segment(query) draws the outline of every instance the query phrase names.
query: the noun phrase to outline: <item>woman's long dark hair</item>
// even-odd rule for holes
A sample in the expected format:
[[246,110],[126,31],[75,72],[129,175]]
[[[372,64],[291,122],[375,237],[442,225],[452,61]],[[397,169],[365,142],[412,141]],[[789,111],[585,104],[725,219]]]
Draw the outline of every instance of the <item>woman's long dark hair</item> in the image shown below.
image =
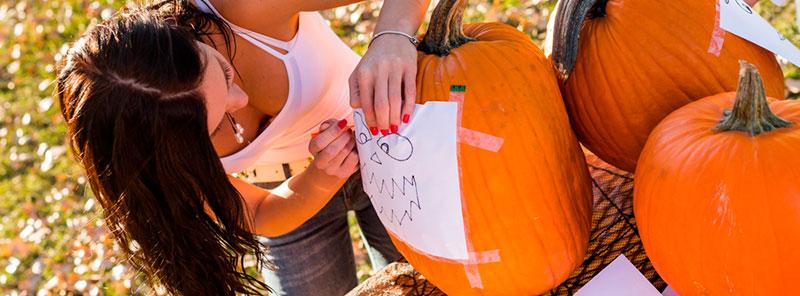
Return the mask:
[[263,249],[251,231],[242,198],[229,181],[209,137],[204,96],[199,88],[203,79],[205,63],[192,30],[147,10],[133,8],[88,30],[72,47],[64,60],[57,81],[57,90],[62,112],[68,126],[68,140],[76,157],[84,167],[96,198],[103,208],[108,227],[122,248],[128,253],[130,262],[144,274],[151,283],[161,285],[174,295],[226,295],[263,293],[267,288],[265,284],[246,274],[242,269],[244,255],[253,254],[263,264]]
[[[216,48],[225,48],[228,53],[228,57],[232,65],[236,50],[236,44],[233,31],[229,24],[224,21],[221,17],[211,13],[207,13],[202,11],[193,4],[191,0],[156,0],[146,8],[163,18],[169,19],[177,24],[190,28],[197,39],[210,45]],[[211,36],[220,35],[224,44],[216,44]],[[210,0],[194,0],[210,6]]]

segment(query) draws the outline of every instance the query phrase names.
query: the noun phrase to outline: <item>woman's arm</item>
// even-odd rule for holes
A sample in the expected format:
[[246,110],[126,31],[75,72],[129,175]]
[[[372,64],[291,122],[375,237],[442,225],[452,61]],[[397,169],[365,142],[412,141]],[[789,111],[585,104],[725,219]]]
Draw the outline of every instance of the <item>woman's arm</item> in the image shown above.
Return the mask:
[[385,30],[399,30],[414,35],[421,24],[431,0],[385,0],[374,32],[379,32]]
[[328,185],[322,185],[322,179],[328,176],[307,170],[288,180],[275,189],[269,191],[235,178],[231,177],[231,181],[243,197],[249,216],[253,218],[253,232],[257,234],[272,237],[283,235],[295,229],[317,213],[336,193],[346,180],[346,178],[334,180]]
[[[385,34],[374,40],[372,44],[350,78],[351,104],[353,108],[363,108],[367,124],[374,133],[377,129],[383,133],[396,132],[401,123],[407,123],[413,110],[416,98],[416,90],[417,52],[415,47],[406,37],[392,34]],[[375,31],[376,34],[387,30],[403,32],[415,36],[429,5],[430,0],[385,0]]]
[[273,237],[287,233],[298,227],[318,212],[336,193],[346,181],[358,168],[358,161],[353,134],[345,124],[337,124],[334,120],[323,122],[323,131],[311,142],[310,149],[315,158],[310,167],[301,173],[288,180],[274,190],[268,191],[238,179],[231,177],[232,184],[237,188],[244,199],[246,207],[253,223],[253,231],[258,234]]

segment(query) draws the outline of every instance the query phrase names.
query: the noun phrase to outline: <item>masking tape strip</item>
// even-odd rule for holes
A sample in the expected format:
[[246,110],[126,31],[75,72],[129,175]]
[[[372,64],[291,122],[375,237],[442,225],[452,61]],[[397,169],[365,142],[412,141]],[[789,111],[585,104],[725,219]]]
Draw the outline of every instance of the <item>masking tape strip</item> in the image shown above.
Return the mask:
[[463,106],[465,99],[465,95],[466,87],[459,85],[452,85],[449,97],[449,101],[458,103],[459,105],[457,119],[458,132],[457,139],[459,143],[466,144],[481,149],[493,152],[498,152],[504,143],[504,139],[474,130],[469,129],[462,127],[462,120]]
[[468,264],[480,264],[497,262],[501,261],[500,260],[499,248],[494,250],[479,252],[472,252],[469,254],[470,258]]
[[504,139],[490,135],[477,131],[460,127],[458,131],[458,142],[472,146],[481,149],[493,152],[498,152],[501,148],[504,142]]
[[[708,50],[708,53],[712,54],[718,57],[720,56],[723,46],[725,38],[726,32],[720,25],[720,4],[717,0],[716,5],[716,13],[714,29],[711,38]],[[723,1],[725,0],[718,0]]]
[[462,122],[462,117],[463,105],[465,100],[465,96],[466,86],[460,85],[452,85],[450,90],[449,97],[449,101],[458,103],[457,123],[457,127],[461,128]]
[[[480,264],[493,263],[501,261],[499,249],[480,252],[469,251],[467,260],[450,259],[429,254],[410,245],[406,244],[407,248],[411,249],[414,253],[419,254],[433,261],[447,263],[455,263],[463,265],[464,271],[471,288],[483,289],[482,281],[478,267]],[[467,238],[468,249],[472,249],[473,247]],[[398,235],[390,230],[386,230],[394,236],[398,238]]]
[[[407,244],[406,247],[410,249],[415,253],[423,255],[429,259],[434,261],[446,263],[456,263],[464,265],[477,265],[482,264],[499,262],[501,257],[500,258],[500,253],[498,248],[493,250],[478,252],[468,252],[468,258],[460,260],[458,259],[452,259],[429,254],[424,251]],[[400,237],[395,233],[388,229],[386,230],[395,237]]]
[[[462,121],[463,107],[465,100],[466,85],[451,85],[449,96],[449,101],[458,103],[457,127],[459,128],[457,138],[459,142],[470,145],[475,144],[479,146],[485,146],[499,149],[502,144],[502,139],[489,135],[470,130],[462,127]],[[470,228],[465,218],[464,224],[468,254],[468,260],[460,262],[464,267],[465,274],[472,288],[482,289],[483,285],[478,265],[483,263],[500,262],[499,250],[493,250],[480,252],[476,252],[474,246],[469,238],[470,236]],[[462,193],[462,212],[467,213],[467,207]],[[457,145],[457,154],[460,162],[461,157],[461,149]],[[459,174],[460,180],[463,180],[463,175],[459,164]],[[463,192],[463,184],[460,184],[462,192]],[[470,135],[467,137],[461,137],[464,135]],[[497,144],[498,138],[501,143]]]
[[491,251],[477,252],[469,252],[469,258],[468,263],[464,263],[464,270],[468,280],[472,288],[477,288],[482,289],[483,287],[482,281],[478,267],[479,264],[499,262],[500,260],[499,250],[489,250]]

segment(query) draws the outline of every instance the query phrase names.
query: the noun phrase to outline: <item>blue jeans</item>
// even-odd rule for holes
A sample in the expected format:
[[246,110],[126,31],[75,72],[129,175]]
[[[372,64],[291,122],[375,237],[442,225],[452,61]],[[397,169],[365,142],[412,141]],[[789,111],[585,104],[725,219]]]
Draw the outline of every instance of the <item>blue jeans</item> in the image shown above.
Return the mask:
[[268,246],[267,257],[276,270],[265,269],[261,271],[266,283],[273,289],[276,295],[303,296],[340,296],[346,294],[358,284],[353,248],[347,218],[348,211],[354,210],[374,270],[378,270],[388,264],[401,258],[380,221],[367,195],[363,191],[359,172],[357,172],[329,202],[318,213],[292,232],[282,236],[270,238],[262,237],[261,242]]

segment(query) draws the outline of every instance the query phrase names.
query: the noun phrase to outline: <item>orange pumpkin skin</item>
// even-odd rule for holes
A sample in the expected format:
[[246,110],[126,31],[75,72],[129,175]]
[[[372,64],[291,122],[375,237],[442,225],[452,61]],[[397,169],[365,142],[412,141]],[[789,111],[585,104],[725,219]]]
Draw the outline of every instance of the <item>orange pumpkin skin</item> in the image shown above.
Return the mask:
[[738,69],[738,60],[743,59],[755,64],[763,75],[768,95],[775,98],[784,98],[784,84],[782,72],[773,54],[730,33],[724,34],[724,42],[719,57],[708,52],[715,28],[716,0],[607,0],[605,17],[587,18],[581,31],[575,67],[563,87],[563,94],[572,123],[580,141],[604,161],[633,173],[641,150],[653,128],[672,111],[696,99],[735,90],[737,80],[734,74]]
[[[655,128],[643,151],[636,170],[634,208],[640,233],[646,252],[659,274],[681,295],[791,295],[800,281],[800,171],[800,128],[796,125],[753,136],[737,131],[720,132],[713,130],[723,116],[723,110],[731,108],[736,93],[726,93],[699,100],[674,112]],[[791,122],[800,123],[800,101],[773,101],[769,105],[776,115]]]
[[497,154],[459,143],[461,178],[465,223],[469,229],[468,237],[477,252],[499,250],[500,262],[478,265],[483,289],[471,288],[463,263],[445,260],[436,260],[417,252],[402,241],[393,237],[394,243],[409,262],[430,281],[449,295],[536,295],[546,292],[566,279],[583,260],[588,245],[592,197],[590,180],[582,151],[569,125],[552,66],[530,39],[516,29],[502,24],[465,24],[464,33],[477,40],[454,49],[446,56],[419,54],[417,83],[419,104],[431,101],[448,101],[451,85],[466,85],[462,127],[504,138],[504,144]]

